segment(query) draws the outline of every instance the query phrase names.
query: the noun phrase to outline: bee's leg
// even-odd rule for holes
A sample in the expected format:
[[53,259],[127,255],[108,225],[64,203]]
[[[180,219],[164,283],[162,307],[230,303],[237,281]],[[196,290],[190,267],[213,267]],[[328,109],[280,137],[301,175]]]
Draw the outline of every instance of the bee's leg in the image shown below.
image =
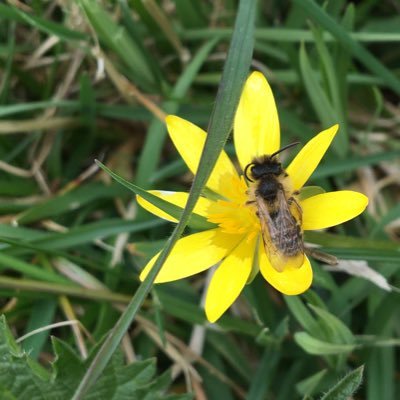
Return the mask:
[[[247,206],[255,204],[257,202],[254,200],[248,200],[248,202],[247,200],[245,204],[247,205]],[[257,217],[259,217],[259,213],[256,209],[255,213]]]
[[301,208],[296,198],[292,196],[293,197],[288,198],[288,200],[287,201],[289,205],[295,204],[299,209],[300,211],[301,209]]
[[[300,222],[302,222],[302,211],[301,207],[296,198],[292,196],[287,201],[289,206],[290,206],[294,205],[296,208]],[[294,195],[297,193],[295,192],[292,194]]]
[[288,198],[288,204],[291,205],[294,203],[297,203],[297,201],[295,197],[296,195],[297,197],[300,193],[300,191],[298,190],[295,191],[291,193],[293,194]]
[[321,251],[315,248],[305,247],[304,251],[308,256],[312,257],[317,260],[327,264],[330,265],[337,265],[338,263],[338,259],[334,256],[330,254]]

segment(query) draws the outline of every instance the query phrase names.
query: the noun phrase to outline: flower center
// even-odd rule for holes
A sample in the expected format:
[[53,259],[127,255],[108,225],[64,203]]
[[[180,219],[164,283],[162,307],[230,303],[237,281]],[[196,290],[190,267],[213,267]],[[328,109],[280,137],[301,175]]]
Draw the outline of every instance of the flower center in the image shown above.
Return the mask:
[[251,238],[260,231],[260,225],[255,213],[255,209],[253,206],[246,204],[249,199],[247,192],[248,188],[242,175],[240,178],[235,177],[231,177],[230,181],[229,200],[218,200],[211,205],[208,211],[208,221],[218,224],[221,229],[226,233],[239,234],[245,234],[250,235]]

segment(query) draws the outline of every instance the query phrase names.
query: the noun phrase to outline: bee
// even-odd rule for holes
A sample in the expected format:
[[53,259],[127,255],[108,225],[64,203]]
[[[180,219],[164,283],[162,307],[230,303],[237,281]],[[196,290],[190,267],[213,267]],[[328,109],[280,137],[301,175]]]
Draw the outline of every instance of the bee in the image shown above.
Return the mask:
[[254,183],[249,189],[250,200],[246,204],[255,204],[257,217],[259,218],[264,247],[269,260],[274,269],[281,272],[286,265],[298,269],[304,262],[304,246],[302,226],[302,209],[297,200],[298,192],[292,190],[288,175],[277,158],[279,153],[300,143],[296,142],[284,147],[272,154],[254,158],[245,168],[244,175],[247,180]]

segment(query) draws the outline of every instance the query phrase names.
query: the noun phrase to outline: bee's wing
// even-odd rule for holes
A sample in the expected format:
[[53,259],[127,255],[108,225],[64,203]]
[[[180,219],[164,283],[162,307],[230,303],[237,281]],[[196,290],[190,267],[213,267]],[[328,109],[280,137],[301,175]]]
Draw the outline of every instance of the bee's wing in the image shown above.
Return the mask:
[[[271,217],[271,213],[265,201],[260,197],[256,195],[256,202],[263,240],[266,253],[271,264],[275,270],[282,272],[284,268],[299,268],[303,263],[304,259],[304,255],[302,239],[299,235],[297,225],[301,223],[301,208],[296,204],[293,209],[288,203],[282,190],[278,192],[277,203],[274,212],[274,217]],[[295,251],[283,250],[289,246],[293,247]]]

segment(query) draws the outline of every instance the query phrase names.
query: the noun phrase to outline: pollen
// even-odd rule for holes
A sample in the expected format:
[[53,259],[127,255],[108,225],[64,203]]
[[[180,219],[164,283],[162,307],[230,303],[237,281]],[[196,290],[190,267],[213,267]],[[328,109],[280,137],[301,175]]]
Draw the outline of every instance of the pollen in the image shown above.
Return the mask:
[[207,220],[218,225],[225,233],[240,234],[246,234],[251,240],[259,231],[259,222],[256,216],[254,208],[248,204],[249,197],[248,194],[248,188],[243,178],[244,177],[234,177],[237,179],[231,179],[229,189],[229,200],[218,200],[209,207]]

